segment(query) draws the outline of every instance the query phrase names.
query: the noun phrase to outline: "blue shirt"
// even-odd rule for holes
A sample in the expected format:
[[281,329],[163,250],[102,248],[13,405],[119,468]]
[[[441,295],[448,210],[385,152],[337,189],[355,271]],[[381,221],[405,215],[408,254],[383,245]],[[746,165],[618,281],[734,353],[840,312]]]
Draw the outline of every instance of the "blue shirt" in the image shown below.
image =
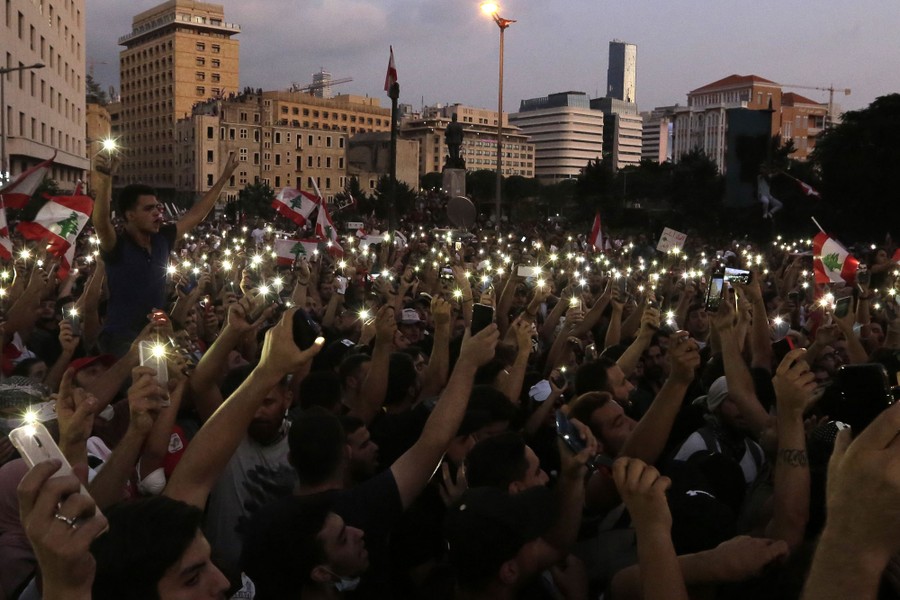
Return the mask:
[[100,252],[105,263],[109,294],[106,317],[103,330],[120,335],[136,336],[148,322],[147,315],[155,308],[166,310],[167,269],[170,253],[175,244],[177,232],[175,224],[160,226],[159,232],[150,236],[151,246],[149,250],[137,244],[127,232],[118,232],[115,247],[109,252]]

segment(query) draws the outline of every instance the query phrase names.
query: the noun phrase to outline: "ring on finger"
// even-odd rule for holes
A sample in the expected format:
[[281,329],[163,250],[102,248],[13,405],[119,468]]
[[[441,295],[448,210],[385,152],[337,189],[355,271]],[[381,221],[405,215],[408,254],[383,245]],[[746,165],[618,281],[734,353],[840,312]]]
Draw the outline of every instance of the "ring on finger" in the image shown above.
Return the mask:
[[54,518],[60,521],[64,522],[70,527],[74,529],[77,528],[77,518],[66,517],[59,513],[55,513]]

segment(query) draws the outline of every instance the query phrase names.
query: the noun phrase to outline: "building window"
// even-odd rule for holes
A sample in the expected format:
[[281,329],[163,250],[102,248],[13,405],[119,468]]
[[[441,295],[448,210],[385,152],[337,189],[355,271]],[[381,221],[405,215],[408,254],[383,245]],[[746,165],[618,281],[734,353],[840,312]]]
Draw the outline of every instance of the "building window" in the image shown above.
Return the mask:
[[345,146],[345,138],[341,137],[340,139],[339,137],[339,148],[344,148]]
[[196,51],[201,52],[205,51],[205,43],[201,42],[197,42],[196,45]]
[[221,49],[221,46],[217,44],[212,44],[211,47],[211,51],[214,53],[220,53]]
[[209,126],[208,128],[207,126],[207,139],[211,139],[210,140],[214,138],[214,127]]
[[247,162],[248,152],[247,148],[241,148],[239,149],[239,153],[240,161],[243,162]]
[[199,72],[196,72],[196,81],[205,81],[205,73],[201,71],[197,71]]
[[332,157],[328,156],[327,158],[326,156],[326,168],[330,169],[331,167],[332,169]]
[[240,139],[247,139],[248,137],[248,130],[245,128],[241,128],[239,134]]
[[281,143],[281,133],[279,132],[275,132],[274,139],[274,143],[279,144]]
[[204,96],[206,92],[205,87],[203,86],[197,86],[196,89],[196,94],[199,96]]
[[214,151],[212,150],[208,150],[207,153],[207,162],[209,163],[213,163],[214,161]]
[[260,163],[260,156],[258,152],[256,152],[255,154],[254,152],[253,164],[255,165],[259,165]]
[[211,62],[212,67],[215,68],[220,68],[220,66],[221,64],[219,59],[212,59]]
[[275,188],[277,188],[281,187],[281,180],[280,176],[275,176]]
[[214,183],[214,178],[213,174],[207,174],[207,186],[212,186]]
[[196,57],[196,66],[205,66],[205,58],[203,57]]

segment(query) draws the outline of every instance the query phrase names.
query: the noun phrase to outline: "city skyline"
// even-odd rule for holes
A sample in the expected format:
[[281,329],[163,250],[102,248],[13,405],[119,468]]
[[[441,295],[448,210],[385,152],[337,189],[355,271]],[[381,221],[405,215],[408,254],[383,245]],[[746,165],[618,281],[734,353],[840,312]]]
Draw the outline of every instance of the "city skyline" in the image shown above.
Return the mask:
[[[641,111],[668,104],[686,104],[686,92],[731,74],[755,74],[780,83],[853,89],[852,95],[835,92],[835,103],[845,110],[865,107],[878,96],[900,90],[900,59],[892,45],[893,33],[900,24],[900,9],[870,0],[847,5],[831,1],[810,8],[805,2],[768,0],[752,5],[727,2],[700,8],[684,0],[638,6],[624,3],[602,4],[585,0],[570,0],[565,6],[533,0],[511,0],[502,4],[502,16],[518,20],[506,33],[505,111],[516,112],[520,100],[566,90],[584,91],[592,97],[604,96],[609,40],[620,39],[638,45],[637,94]],[[302,7],[297,19],[285,18],[299,3],[283,0],[232,2],[224,1],[226,20],[241,25],[240,85],[282,90],[295,81],[306,85],[322,66],[338,78],[353,77],[353,83],[335,86],[334,92],[380,97],[383,106],[389,103],[382,89],[390,44],[394,47],[401,88],[401,101],[415,106],[455,102],[488,108],[497,105],[497,27],[480,13],[477,0],[450,3],[431,0],[350,0],[338,3],[321,0]],[[87,0],[87,64],[101,85],[119,87],[117,38],[130,32],[133,15],[159,4],[154,0],[121,3],[110,0]],[[787,87],[817,101],[828,102],[828,92]]]

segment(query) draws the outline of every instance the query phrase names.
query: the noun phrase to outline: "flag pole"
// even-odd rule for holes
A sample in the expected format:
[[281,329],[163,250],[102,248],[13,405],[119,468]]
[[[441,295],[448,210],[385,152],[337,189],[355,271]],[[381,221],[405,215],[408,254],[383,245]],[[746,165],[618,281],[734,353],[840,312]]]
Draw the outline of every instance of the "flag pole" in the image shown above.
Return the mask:
[[390,188],[388,197],[389,207],[389,215],[390,231],[396,231],[398,225],[396,213],[396,192],[397,188],[396,181],[397,159],[398,111],[399,83],[394,81],[390,87],[389,94],[391,101],[391,120],[389,176],[390,182],[389,181]]
[[815,218],[816,217],[811,217],[811,219],[820,231],[822,234],[826,233],[824,230]]

